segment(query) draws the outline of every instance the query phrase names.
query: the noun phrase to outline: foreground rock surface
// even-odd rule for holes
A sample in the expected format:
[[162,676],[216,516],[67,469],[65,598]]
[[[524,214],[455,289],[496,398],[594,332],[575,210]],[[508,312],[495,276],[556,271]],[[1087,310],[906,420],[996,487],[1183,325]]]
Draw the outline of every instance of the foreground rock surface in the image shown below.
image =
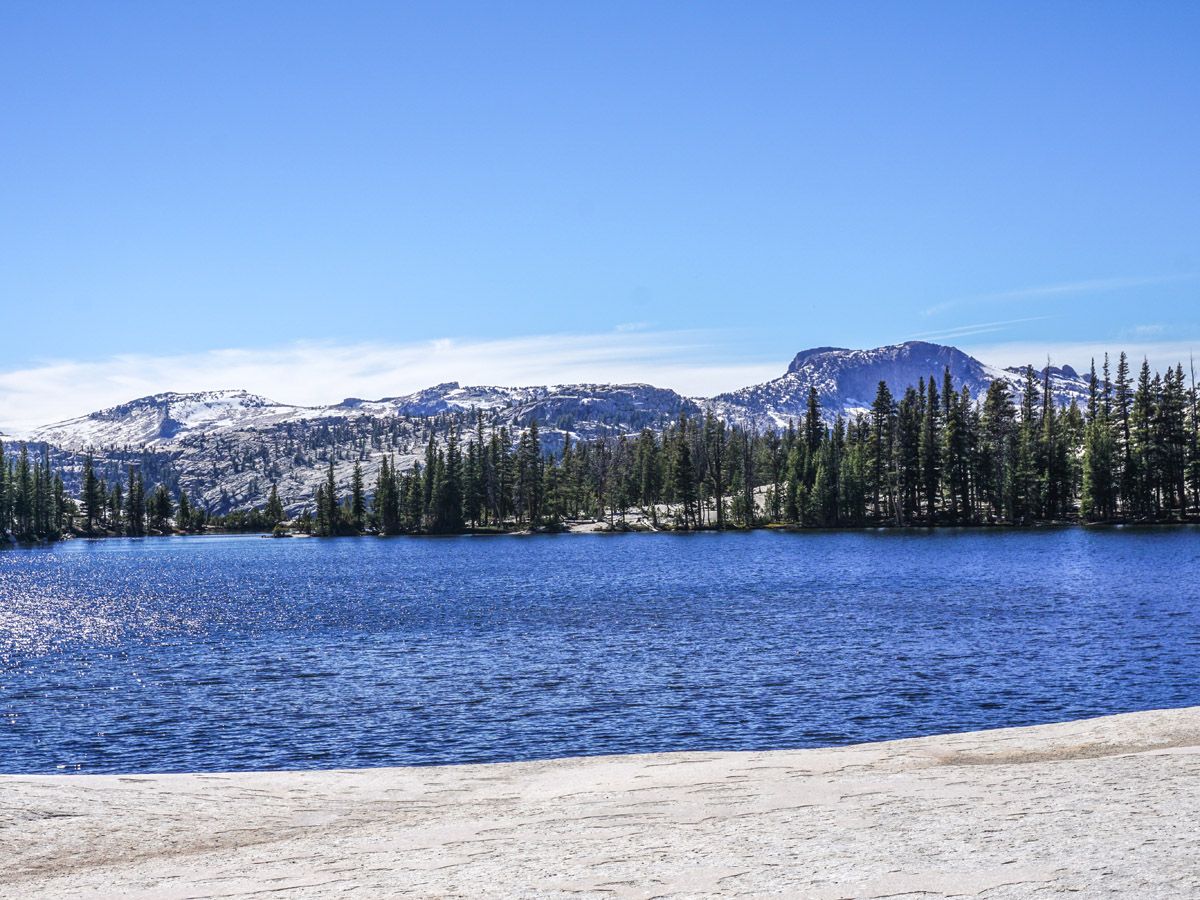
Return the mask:
[[944,897],[1200,898],[1200,706],[1067,723],[817,750],[731,753],[680,753],[493,765],[341,771],[184,775],[0,777],[0,896],[243,897],[405,896],[672,897],[780,895],[805,898]]

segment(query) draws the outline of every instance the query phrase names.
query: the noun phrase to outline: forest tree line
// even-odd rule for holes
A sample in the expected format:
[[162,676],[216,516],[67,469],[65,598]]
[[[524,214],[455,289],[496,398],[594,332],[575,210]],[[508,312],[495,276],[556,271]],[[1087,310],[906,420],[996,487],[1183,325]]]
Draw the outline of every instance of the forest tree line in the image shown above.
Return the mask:
[[1004,381],[994,381],[979,402],[946,371],[910,387],[897,399],[882,380],[869,412],[827,424],[815,389],[810,390],[805,416],[781,431],[756,432],[730,425],[712,414],[681,418],[666,429],[566,445],[560,454],[543,455],[536,421],[516,436],[501,428],[485,435],[480,416],[466,439],[455,427],[443,449],[430,436],[423,461],[404,472],[385,459],[369,497],[357,463],[348,497],[339,496],[332,467],[299,527],[320,535],[348,533],[444,533],[552,526],[571,520],[602,519],[615,526],[633,516],[651,527],[683,529],[741,527],[775,524],[820,527],[1016,524],[1047,522],[1187,521],[1200,515],[1200,414],[1194,376],[1189,387],[1181,365],[1152,377],[1147,361],[1132,379],[1127,357],[1122,353],[1114,376],[1106,357],[1099,375],[1092,365],[1086,402],[1061,408],[1053,399],[1049,366],[1040,375],[1029,365],[1016,392]]
[[15,454],[0,444],[0,532],[21,539],[53,538],[64,533],[137,535],[217,526],[237,530],[294,529],[319,535],[437,533],[554,528],[571,521],[600,520],[608,524],[685,530],[768,525],[827,527],[1018,524],[1046,522],[1187,521],[1200,517],[1200,412],[1194,376],[1187,380],[1181,365],[1154,375],[1144,360],[1135,379],[1123,353],[1114,372],[1092,365],[1085,402],[1060,407],[1052,395],[1049,366],[1040,374],[1028,366],[1017,390],[997,379],[980,399],[954,383],[949,370],[909,387],[897,398],[883,381],[868,412],[827,423],[815,388],[809,392],[806,414],[783,429],[759,432],[729,424],[711,413],[681,417],[665,428],[575,442],[568,437],[560,453],[545,453],[536,421],[517,432],[504,427],[485,428],[481,412],[470,422],[448,421],[444,443],[430,429],[423,460],[404,471],[386,455],[372,484],[366,484],[360,460],[355,462],[348,491],[339,491],[331,455],[327,475],[308,508],[290,521],[274,486],[265,505],[217,517],[162,482],[148,489],[140,466],[130,463],[123,479],[107,479],[85,457],[77,499],[66,496],[62,474],[52,471],[48,447],[33,457],[23,444]]
[[136,536],[173,530],[200,531],[209,523],[209,517],[204,510],[191,504],[185,491],[174,496],[165,483],[158,483],[148,495],[140,466],[129,464],[127,481],[110,482],[99,473],[91,455],[84,457],[78,498],[69,497],[65,491],[63,472],[52,470],[50,451],[45,445],[32,460],[28,445],[22,444],[15,454],[6,455],[6,446],[0,441],[0,537],[9,536],[20,541],[56,540],[69,533],[91,536],[121,535]]

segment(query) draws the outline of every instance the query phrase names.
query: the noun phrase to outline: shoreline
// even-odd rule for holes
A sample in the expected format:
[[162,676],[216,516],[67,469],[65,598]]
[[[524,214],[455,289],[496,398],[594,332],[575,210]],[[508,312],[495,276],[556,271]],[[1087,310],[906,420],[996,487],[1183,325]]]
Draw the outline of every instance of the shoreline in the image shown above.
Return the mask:
[[444,532],[419,531],[384,534],[369,531],[331,535],[316,535],[304,532],[274,533],[268,530],[214,529],[203,531],[172,532],[136,535],[68,533],[52,539],[20,540],[7,535],[0,537],[0,547],[39,547],[79,540],[92,541],[116,539],[181,538],[241,535],[282,539],[301,538],[435,538],[458,537],[527,537],[577,534],[600,535],[659,534],[681,535],[760,532],[794,534],[861,533],[925,533],[943,531],[997,532],[1021,532],[1076,529],[1094,531],[1185,528],[1200,526],[1200,519],[1181,520],[1111,521],[1039,521],[1027,523],[947,523],[898,525],[882,523],[840,526],[810,526],[782,523],[723,527],[707,526],[685,529],[633,525],[610,527],[604,522],[577,523],[560,527],[516,528],[508,530],[478,529]]
[[805,750],[669,753],[433,767],[199,774],[0,776],[0,842],[8,862],[0,874],[0,896],[239,897],[269,891],[288,897],[413,895],[418,896],[662,897],[776,893],[827,900],[901,895],[1019,897],[1069,890],[1077,896],[1195,897],[1200,893],[1200,721],[1200,707],[1117,715],[1063,723]]

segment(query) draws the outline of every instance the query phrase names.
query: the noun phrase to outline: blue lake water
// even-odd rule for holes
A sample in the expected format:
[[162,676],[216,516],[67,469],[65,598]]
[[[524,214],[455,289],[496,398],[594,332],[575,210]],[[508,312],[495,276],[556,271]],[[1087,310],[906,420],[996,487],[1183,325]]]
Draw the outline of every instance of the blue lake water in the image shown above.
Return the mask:
[[803,747],[1051,721],[1150,708],[1200,704],[1200,529],[801,533],[275,540],[253,536],[74,541],[51,547],[0,550],[0,772],[48,773],[316,768],[489,761],[664,750]]

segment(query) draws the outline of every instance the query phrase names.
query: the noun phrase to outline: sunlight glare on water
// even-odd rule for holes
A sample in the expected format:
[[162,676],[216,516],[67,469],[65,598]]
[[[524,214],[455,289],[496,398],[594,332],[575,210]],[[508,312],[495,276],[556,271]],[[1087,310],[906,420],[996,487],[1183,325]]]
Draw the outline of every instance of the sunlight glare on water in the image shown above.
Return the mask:
[[167,771],[431,764],[667,750],[800,747],[1048,721],[1200,702],[1200,530],[1170,529],[721,534],[408,539],[274,540],[253,536],[84,541],[0,552],[0,772]]

